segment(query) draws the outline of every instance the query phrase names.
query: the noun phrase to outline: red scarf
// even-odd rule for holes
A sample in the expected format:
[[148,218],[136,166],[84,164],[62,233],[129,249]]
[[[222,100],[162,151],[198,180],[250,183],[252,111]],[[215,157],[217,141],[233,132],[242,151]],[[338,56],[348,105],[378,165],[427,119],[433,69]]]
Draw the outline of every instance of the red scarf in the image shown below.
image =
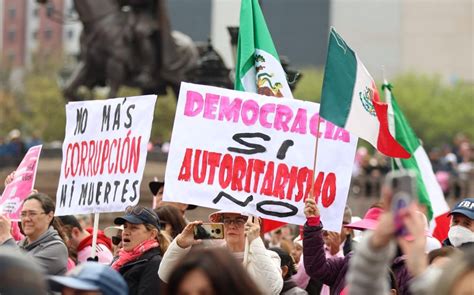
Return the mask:
[[118,254],[119,258],[113,263],[111,267],[116,270],[118,271],[122,266],[131,261],[133,261],[140,257],[142,254],[149,250],[153,248],[159,247],[159,243],[154,239],[152,240],[146,240],[138,245],[133,249],[130,251],[126,251],[122,248],[123,249],[120,249]]

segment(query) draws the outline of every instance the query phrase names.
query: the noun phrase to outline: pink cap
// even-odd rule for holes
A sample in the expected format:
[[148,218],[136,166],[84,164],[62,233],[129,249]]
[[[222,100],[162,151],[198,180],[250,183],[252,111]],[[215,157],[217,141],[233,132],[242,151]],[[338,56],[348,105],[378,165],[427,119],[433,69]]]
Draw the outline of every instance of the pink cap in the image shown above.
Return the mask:
[[370,208],[365,215],[363,219],[350,224],[344,225],[344,227],[359,230],[374,230],[378,224],[378,220],[381,215],[384,211],[383,209],[379,208]]

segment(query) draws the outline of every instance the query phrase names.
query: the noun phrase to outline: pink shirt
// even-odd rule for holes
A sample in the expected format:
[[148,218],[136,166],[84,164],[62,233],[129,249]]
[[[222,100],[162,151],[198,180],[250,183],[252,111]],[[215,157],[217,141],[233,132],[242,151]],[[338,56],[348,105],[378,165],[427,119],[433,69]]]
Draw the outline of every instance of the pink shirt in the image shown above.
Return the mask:
[[307,274],[305,270],[303,258],[303,255],[301,255],[300,260],[297,267],[297,272],[296,274],[292,276],[292,279],[297,286],[305,290],[310,280],[310,278]]
[[[96,247],[96,255],[98,256],[99,260],[98,262],[103,264],[107,264],[107,265],[111,263],[113,259],[113,255],[111,251],[104,245],[102,244],[97,244]],[[77,257],[78,263],[82,263],[87,261],[87,259],[91,257],[92,247],[93,246],[88,246],[83,249],[77,253]]]

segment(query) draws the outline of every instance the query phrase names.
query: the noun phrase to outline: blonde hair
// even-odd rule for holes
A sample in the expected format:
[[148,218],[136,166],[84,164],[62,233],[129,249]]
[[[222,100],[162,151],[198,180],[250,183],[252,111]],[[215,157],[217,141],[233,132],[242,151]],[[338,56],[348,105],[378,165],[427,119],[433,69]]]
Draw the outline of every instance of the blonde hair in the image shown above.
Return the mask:
[[164,255],[170,244],[172,239],[171,238],[167,232],[157,229],[154,225],[150,224],[144,224],[145,228],[149,231],[156,230],[157,232],[157,234],[155,238],[158,241],[161,253],[161,255]]

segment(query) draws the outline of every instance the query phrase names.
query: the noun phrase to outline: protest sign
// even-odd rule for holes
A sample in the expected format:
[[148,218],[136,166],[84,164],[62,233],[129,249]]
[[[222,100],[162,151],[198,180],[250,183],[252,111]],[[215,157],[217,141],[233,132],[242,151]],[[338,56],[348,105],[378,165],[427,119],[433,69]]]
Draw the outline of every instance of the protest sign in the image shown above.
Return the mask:
[[277,101],[273,98],[256,94],[194,84],[182,83],[179,96],[166,170],[165,181],[164,200],[180,202],[252,214],[266,218],[294,224],[304,224],[304,201],[308,196],[313,185],[313,168],[316,134],[319,138],[317,172],[314,179],[315,196],[321,210],[321,215],[325,228],[339,231],[349,188],[357,139],[343,129],[321,119],[320,130],[318,131],[318,115],[319,105],[311,102],[282,98]]
[[20,220],[20,213],[23,202],[30,194],[34,186],[39,157],[42,149],[42,145],[38,145],[30,148],[27,152],[17,169],[15,171],[14,179],[6,187],[0,199],[0,214],[5,214],[13,220]]
[[153,95],[102,100],[77,102],[71,102],[66,105],[66,127],[65,138],[62,149],[63,156],[59,183],[56,198],[56,215],[95,213],[124,211],[127,206],[137,204],[139,200],[140,186],[146,161],[147,151],[156,99]]

